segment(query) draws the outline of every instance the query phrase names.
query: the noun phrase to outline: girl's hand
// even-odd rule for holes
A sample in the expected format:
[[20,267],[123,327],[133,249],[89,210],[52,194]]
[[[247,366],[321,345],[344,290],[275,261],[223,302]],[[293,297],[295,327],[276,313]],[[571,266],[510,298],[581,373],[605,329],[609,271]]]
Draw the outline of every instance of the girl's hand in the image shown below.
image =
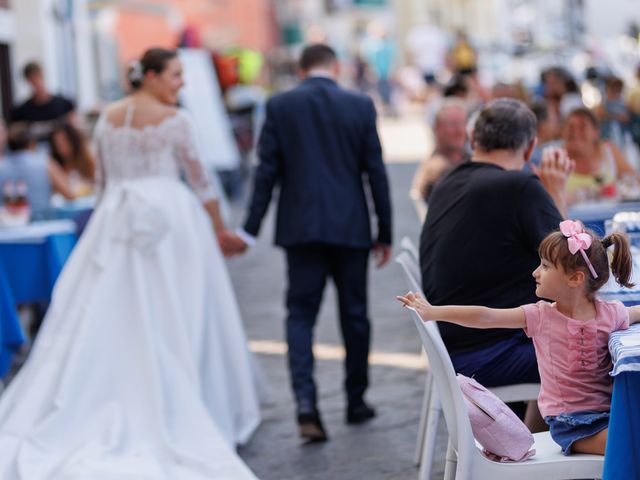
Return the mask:
[[433,316],[431,313],[433,310],[433,306],[425,299],[419,294],[410,292],[409,292],[403,296],[396,296],[396,299],[402,303],[406,307],[414,309],[419,314],[423,321],[433,320]]

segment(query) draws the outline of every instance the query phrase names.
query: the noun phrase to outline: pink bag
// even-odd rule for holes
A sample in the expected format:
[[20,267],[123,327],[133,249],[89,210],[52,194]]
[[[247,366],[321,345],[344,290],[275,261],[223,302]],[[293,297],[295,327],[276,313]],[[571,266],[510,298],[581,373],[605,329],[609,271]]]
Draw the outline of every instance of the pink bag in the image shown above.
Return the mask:
[[533,436],[525,425],[506,404],[495,395],[476,381],[463,375],[458,374],[457,379],[465,400],[474,437],[484,448],[483,454],[493,460],[505,462],[514,462],[523,461],[533,456],[536,451],[530,448],[534,443]]

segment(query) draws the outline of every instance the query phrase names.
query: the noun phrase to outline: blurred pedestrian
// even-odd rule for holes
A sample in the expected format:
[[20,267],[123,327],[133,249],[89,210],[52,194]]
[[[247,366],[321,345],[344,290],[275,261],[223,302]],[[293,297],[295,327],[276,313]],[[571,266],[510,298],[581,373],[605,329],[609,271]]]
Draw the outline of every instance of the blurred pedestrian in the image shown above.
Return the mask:
[[543,84],[545,98],[549,107],[560,119],[564,120],[575,109],[584,107],[580,93],[576,82],[572,75],[564,67],[551,67],[542,72],[541,77]]
[[536,167],[540,165],[542,160],[542,153],[545,148],[550,147],[559,147],[563,144],[560,138],[560,131],[561,127],[559,121],[554,112],[549,109],[546,101],[540,100],[531,105],[531,109],[536,117],[537,123],[537,142],[529,162],[525,163],[525,170],[530,170],[532,166]]
[[449,52],[449,59],[451,67],[454,73],[465,75],[474,73],[477,69],[477,53],[475,49],[471,44],[466,34],[463,30],[459,30],[456,35],[456,39],[454,44]]
[[[331,276],[337,287],[341,328],[346,350],[347,424],[361,423],[374,417],[375,411],[365,402],[364,395],[368,385],[368,358],[370,342],[370,326],[367,310],[367,276],[369,255],[372,248],[379,267],[387,263],[391,252],[391,207],[388,183],[377,132],[375,107],[369,97],[344,90],[335,82],[339,68],[335,52],[325,44],[315,44],[304,48],[300,60],[302,82],[296,89],[274,96],[268,101],[266,118],[259,142],[259,165],[255,174],[254,189],[241,236],[250,244],[258,234],[276,184],[280,185],[275,243],[285,249],[288,265],[287,322],[288,361],[296,404],[300,437],[310,441],[325,441],[327,436],[321,421],[313,372],[314,359],[312,349],[313,330],[327,278]],[[378,221],[377,239],[372,243],[369,213],[363,180],[364,173],[368,181]]]
[[432,22],[426,20],[414,26],[409,32],[406,39],[406,43],[414,65],[420,70],[424,81],[429,88],[437,86],[437,76],[444,70],[447,51],[447,38],[443,31],[436,25]]
[[41,65],[36,62],[28,62],[23,69],[24,79],[29,83],[31,90],[31,97],[11,111],[10,122],[26,122],[30,127],[31,132],[35,135],[38,141],[45,141],[50,133],[58,124],[66,122],[76,122],[75,113],[75,105],[73,101],[63,96],[53,94],[48,90]]
[[384,112],[391,115],[396,113],[392,98],[393,90],[393,71],[396,53],[396,47],[388,35],[383,25],[376,22],[372,22],[369,27],[367,37],[363,40],[362,53],[370,71],[375,79],[377,90],[383,106]]

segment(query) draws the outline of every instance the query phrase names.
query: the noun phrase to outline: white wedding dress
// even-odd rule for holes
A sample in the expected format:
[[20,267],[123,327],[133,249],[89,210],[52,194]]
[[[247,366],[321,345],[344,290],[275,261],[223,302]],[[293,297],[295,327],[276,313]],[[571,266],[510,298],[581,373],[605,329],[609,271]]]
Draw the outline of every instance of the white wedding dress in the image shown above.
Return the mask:
[[[124,126],[114,127],[103,116],[97,124],[96,143],[104,184],[99,204],[56,285],[50,309],[27,362],[0,399],[0,479],[5,480],[234,480],[255,478],[235,452],[235,445],[246,442],[260,421],[256,377],[230,280],[209,219],[200,202],[215,196],[196,153],[194,129],[189,117],[181,111],[157,125],[138,130],[129,126],[134,107],[129,107]],[[181,182],[183,174],[197,195]]]

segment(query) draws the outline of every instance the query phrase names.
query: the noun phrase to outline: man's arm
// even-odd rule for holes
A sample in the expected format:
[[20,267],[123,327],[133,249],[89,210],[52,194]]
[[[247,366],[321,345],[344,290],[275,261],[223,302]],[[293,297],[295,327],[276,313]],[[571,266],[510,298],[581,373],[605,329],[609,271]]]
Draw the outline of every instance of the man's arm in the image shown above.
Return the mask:
[[258,235],[263,218],[269,206],[273,189],[281,174],[281,152],[276,130],[276,121],[273,115],[273,107],[270,100],[266,107],[266,118],[259,138],[258,150],[260,161],[255,173],[253,193],[249,206],[247,217],[243,226],[243,231],[255,238]]
[[364,160],[365,172],[367,173],[373,199],[375,211],[378,222],[378,236],[377,243],[384,245],[390,246],[392,242],[392,215],[388,181],[386,172],[382,157],[382,151],[377,131],[376,120],[376,113],[373,102],[369,101],[370,114],[369,112],[365,141]]

